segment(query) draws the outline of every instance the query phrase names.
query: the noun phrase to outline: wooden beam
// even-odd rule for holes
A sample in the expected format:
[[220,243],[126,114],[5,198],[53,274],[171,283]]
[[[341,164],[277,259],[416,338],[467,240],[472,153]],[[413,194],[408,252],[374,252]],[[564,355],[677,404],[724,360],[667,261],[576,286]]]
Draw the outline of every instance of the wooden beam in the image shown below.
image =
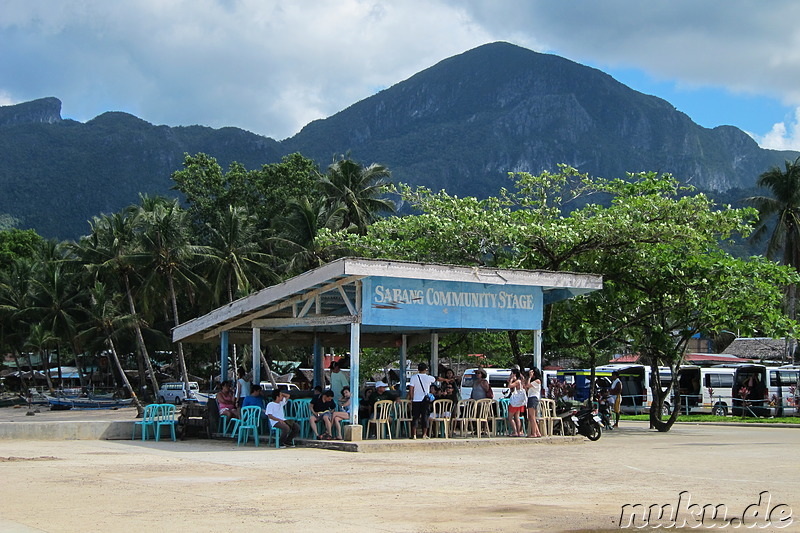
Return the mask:
[[351,324],[357,321],[359,317],[352,315],[344,315],[342,316],[314,316],[302,318],[290,318],[258,319],[252,321],[253,327],[264,328],[281,328],[304,327],[343,325]]
[[238,319],[215,328],[204,334],[202,338],[207,339],[218,336],[221,331],[228,330],[248,323],[257,318],[291,306],[291,305],[305,300],[335,289],[340,285],[345,285],[359,280],[363,276],[350,276],[311,291],[294,296],[277,304],[244,316]]

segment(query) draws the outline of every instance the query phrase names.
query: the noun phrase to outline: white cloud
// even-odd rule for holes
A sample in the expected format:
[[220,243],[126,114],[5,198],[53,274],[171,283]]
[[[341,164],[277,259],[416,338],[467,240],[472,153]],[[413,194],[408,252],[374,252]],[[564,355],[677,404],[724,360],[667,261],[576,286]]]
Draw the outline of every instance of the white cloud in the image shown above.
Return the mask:
[[800,106],[795,111],[795,115],[793,121],[789,121],[788,125],[784,122],[780,122],[773,125],[772,130],[762,137],[753,136],[762,148],[781,150],[793,150],[800,151]]
[[[800,105],[800,1],[774,0],[768,6],[748,0],[677,0],[657,3],[622,0],[555,2],[548,0],[305,0],[301,3],[276,0],[70,0],[52,2],[4,0],[0,24],[0,102],[25,101],[52,95],[63,100],[63,116],[83,121],[109,110],[127,111],[156,124],[181,125],[236,126],[280,139],[293,134],[312,119],[328,116],[447,57],[491,41],[504,40],[598,66],[641,68],[656,79],[668,79],[690,87],[709,86],[776,98],[791,106]],[[797,137],[790,124],[784,137]]]

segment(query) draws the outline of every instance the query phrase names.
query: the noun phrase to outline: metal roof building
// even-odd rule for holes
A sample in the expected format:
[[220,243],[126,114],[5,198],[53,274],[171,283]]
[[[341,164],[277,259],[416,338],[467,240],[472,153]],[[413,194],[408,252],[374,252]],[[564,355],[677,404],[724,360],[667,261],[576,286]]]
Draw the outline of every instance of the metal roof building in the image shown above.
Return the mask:
[[[537,332],[535,349],[536,365],[541,363],[540,334],[544,305],[602,288],[602,277],[594,274],[474,267],[356,258],[342,258],[218,308],[205,315],[179,325],[173,331],[174,342],[220,342],[223,376],[227,376],[227,351],[229,342],[252,342],[254,354],[260,353],[262,343],[313,346],[316,377],[321,375],[323,345],[349,347],[351,358],[351,391],[357,391],[359,382],[359,354],[362,346],[379,347],[398,347],[403,368],[408,345],[431,342],[431,368],[435,369],[438,362],[438,335],[461,330],[529,330]],[[260,357],[253,357],[253,382],[260,382]],[[353,423],[357,423],[357,394],[354,395]]]

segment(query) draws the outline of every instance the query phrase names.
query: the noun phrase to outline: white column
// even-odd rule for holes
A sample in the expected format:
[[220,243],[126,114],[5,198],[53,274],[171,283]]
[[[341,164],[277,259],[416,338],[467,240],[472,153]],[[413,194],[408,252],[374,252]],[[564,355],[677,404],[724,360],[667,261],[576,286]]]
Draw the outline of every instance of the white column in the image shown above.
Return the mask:
[[252,365],[253,373],[252,382],[259,385],[261,381],[261,350],[260,346],[261,342],[260,328],[252,328],[252,358],[253,360]]
[[351,424],[358,424],[359,398],[359,384],[360,380],[359,375],[360,347],[360,323],[355,322],[350,325],[350,379],[351,401]]
[[534,331],[534,364],[541,372],[542,366],[542,330],[538,329]]

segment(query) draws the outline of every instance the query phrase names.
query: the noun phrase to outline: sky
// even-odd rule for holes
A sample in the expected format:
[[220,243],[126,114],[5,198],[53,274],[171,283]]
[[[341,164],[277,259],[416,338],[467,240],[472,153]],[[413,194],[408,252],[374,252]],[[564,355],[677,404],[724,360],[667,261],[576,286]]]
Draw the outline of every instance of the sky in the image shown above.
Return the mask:
[[63,101],[62,117],[85,122],[106,111],[126,111],[154,124],[178,125],[235,126],[280,140],[294,135],[311,120],[325,118],[444,59],[489,42],[507,41],[535,51],[554,54],[604,71],[634,89],[663,98],[705,128],[731,124],[747,132],[764,148],[800,150],[800,2],[785,0],[765,2],[738,0],[572,0],[568,2],[547,0],[288,0],[0,0],[0,106],[53,96]]

